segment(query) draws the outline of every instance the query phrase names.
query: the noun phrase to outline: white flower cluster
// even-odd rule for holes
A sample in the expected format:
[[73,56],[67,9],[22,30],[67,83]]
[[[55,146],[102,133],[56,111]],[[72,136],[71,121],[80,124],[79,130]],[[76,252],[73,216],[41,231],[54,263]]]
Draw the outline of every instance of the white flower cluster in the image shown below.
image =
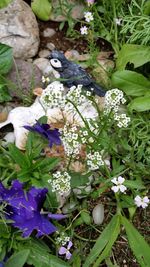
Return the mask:
[[58,236],[56,239],[56,243],[62,246],[64,246],[70,241],[70,237],[64,234],[66,233],[62,232],[59,238]]
[[41,104],[46,108],[56,108],[54,107],[64,108],[65,104],[65,96],[64,94],[65,90],[63,84],[56,82],[49,84],[45,90],[44,89],[40,98]]
[[64,195],[65,193],[69,193],[69,192],[71,189],[70,182],[71,178],[69,174],[66,172],[60,173],[62,172],[58,171],[57,172],[53,174],[53,178],[52,180],[48,180],[49,184],[50,183],[52,187],[52,192],[57,192],[61,195]]
[[79,136],[77,127],[74,124],[71,128],[69,124],[66,124],[63,129],[62,132],[62,141],[64,146],[64,150],[65,150],[67,156],[70,156],[75,157],[80,153],[81,145],[78,140]]
[[126,114],[118,114],[119,107],[120,105],[125,103],[126,101],[125,99],[122,91],[116,88],[111,90],[110,90],[106,92],[105,98],[104,113],[104,114],[108,115],[111,111],[114,115],[114,120],[117,121],[117,126],[120,128],[125,127],[125,129],[128,125],[130,121],[130,117],[127,117]]
[[[82,89],[82,85],[78,85],[76,88],[76,86],[72,86],[69,90],[69,91],[66,96],[66,102],[69,101],[73,102],[75,106],[77,106],[81,105],[88,100],[86,98],[82,93],[83,92]],[[71,103],[67,103],[67,107],[69,108],[70,106],[72,109],[72,105]]]
[[130,121],[130,117],[127,117],[125,113],[123,114],[117,115],[116,113],[114,116],[114,120],[117,121],[117,126],[120,128],[125,127],[125,129],[128,125]]
[[124,104],[126,101],[125,99],[122,91],[116,88],[111,90],[110,90],[106,92],[105,97],[105,113],[107,114],[111,112],[109,111],[112,111],[117,112],[120,105],[120,104]]
[[87,154],[87,165],[90,171],[91,170],[95,170],[99,169],[100,166],[104,165],[104,160],[103,162],[102,156],[99,151],[95,151],[94,153],[91,152]]

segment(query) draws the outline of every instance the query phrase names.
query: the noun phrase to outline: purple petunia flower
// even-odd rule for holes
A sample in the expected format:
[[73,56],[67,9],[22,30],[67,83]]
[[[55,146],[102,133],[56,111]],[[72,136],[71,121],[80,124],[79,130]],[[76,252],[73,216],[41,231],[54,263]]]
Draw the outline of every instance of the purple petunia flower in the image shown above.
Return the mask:
[[29,131],[37,132],[38,133],[44,137],[49,141],[49,147],[51,148],[53,144],[60,145],[61,145],[60,133],[58,129],[57,128],[51,129],[50,130],[50,125],[48,124],[42,124],[37,121],[38,122],[34,125],[32,126],[26,125],[23,127]]
[[60,247],[59,252],[57,252],[61,255],[65,255],[66,259],[70,260],[69,259],[71,258],[72,254],[69,252],[71,251],[69,251],[73,244],[70,240],[66,249],[64,246]]
[[12,225],[23,231],[23,237],[29,237],[33,230],[37,230],[37,237],[44,235],[48,235],[56,231],[58,229],[47,219],[49,218],[58,220],[66,217],[65,215],[53,214],[44,215],[40,213],[41,209],[46,198],[46,195],[48,191],[46,188],[41,189],[32,187],[26,194],[23,189],[23,184],[18,181],[19,180],[14,180],[11,189],[6,189],[0,182],[0,202],[4,201],[8,204],[6,208],[6,218],[13,221]]

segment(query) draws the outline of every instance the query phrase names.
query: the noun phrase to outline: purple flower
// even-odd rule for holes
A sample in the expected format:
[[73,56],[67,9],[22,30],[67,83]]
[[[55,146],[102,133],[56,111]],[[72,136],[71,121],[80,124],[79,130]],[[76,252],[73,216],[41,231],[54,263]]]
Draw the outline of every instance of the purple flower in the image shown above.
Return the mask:
[[23,189],[23,184],[18,181],[19,180],[14,180],[11,189],[6,189],[0,182],[0,202],[4,201],[8,204],[6,208],[6,218],[11,220],[13,221],[12,225],[16,227],[23,231],[23,237],[28,237],[34,231],[32,230],[37,230],[37,235],[35,236],[39,237],[43,235],[48,235],[56,231],[58,229],[48,220],[48,216],[49,218],[58,220],[59,219],[65,218],[66,216],[55,214],[42,215],[40,212],[44,202],[45,201],[48,190],[44,187],[43,189],[32,187],[26,194]]
[[38,133],[48,140],[49,142],[50,149],[53,145],[53,144],[60,145],[61,145],[60,133],[58,129],[57,128],[51,129],[50,130],[50,125],[48,124],[42,124],[37,121],[38,122],[34,125],[32,126],[26,125],[23,127],[29,131],[37,132]]
[[61,255],[65,255],[65,258],[69,260],[71,258],[72,254],[69,252],[71,251],[69,251],[73,244],[70,240],[66,249],[64,246],[60,247],[59,252],[57,252]]

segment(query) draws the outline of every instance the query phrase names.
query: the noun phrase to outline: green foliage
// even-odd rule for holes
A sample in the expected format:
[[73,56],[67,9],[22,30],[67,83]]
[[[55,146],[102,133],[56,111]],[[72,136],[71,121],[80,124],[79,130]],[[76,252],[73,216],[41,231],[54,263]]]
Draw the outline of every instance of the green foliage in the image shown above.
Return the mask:
[[[102,233],[97,240],[94,246],[91,250],[84,264],[83,263],[83,267],[88,267],[92,265],[90,264],[94,264],[91,266],[96,267],[98,267],[101,262],[108,256],[110,251],[113,244],[117,238],[120,231],[120,215],[115,215],[110,222],[106,227]],[[98,260],[97,258],[98,256]]]
[[24,250],[20,250],[18,253],[14,253],[8,260],[5,264],[6,267],[23,267],[26,262],[29,255],[30,251],[29,249],[22,249]]
[[1,0],[0,3],[0,9],[5,7],[13,0]]
[[127,239],[128,237],[129,244],[133,252],[137,259],[137,260],[141,267],[148,267],[150,262],[150,248],[149,246],[141,235],[136,229],[126,218],[122,216],[121,219],[122,223],[125,228],[127,235]]
[[52,11],[52,6],[50,0],[33,0],[31,4],[31,7],[36,16],[40,19],[44,21],[46,21],[50,19],[51,9]]
[[120,52],[119,50],[118,57],[116,62],[116,66],[117,70],[124,70],[127,64],[127,63],[134,64],[134,68],[141,66],[150,61],[150,47],[141,45],[138,45],[126,44],[122,46]]

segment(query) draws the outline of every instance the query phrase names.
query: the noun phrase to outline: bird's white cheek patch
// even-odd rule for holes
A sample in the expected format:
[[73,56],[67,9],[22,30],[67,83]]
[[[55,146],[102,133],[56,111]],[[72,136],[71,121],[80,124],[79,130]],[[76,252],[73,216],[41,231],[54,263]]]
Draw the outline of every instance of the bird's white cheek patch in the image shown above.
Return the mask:
[[62,66],[61,62],[57,59],[51,59],[50,62],[52,66],[52,67],[57,68],[61,68]]

